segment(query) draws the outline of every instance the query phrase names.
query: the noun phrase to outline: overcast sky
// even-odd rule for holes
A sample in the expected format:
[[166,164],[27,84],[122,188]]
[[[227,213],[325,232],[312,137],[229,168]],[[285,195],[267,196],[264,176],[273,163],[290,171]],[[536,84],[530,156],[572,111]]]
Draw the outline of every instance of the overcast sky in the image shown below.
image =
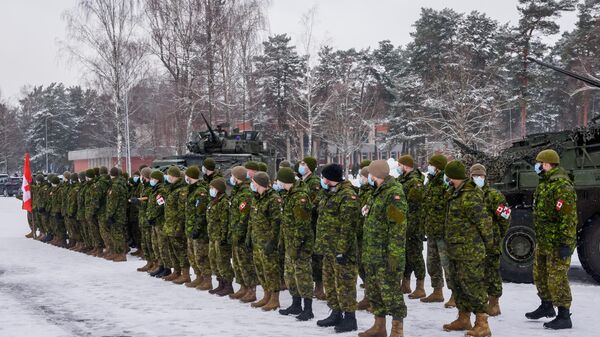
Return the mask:
[[[389,39],[395,44],[405,44],[410,41],[412,25],[419,15],[421,7],[430,7],[440,9],[447,7],[452,8],[459,12],[481,11],[502,22],[517,22],[518,16],[516,8],[517,0],[377,0],[272,0],[268,12],[270,34],[287,33],[294,38],[298,38],[302,31],[300,23],[301,15],[316,5],[318,15],[314,33],[317,41],[339,48],[362,48],[376,46],[378,41]],[[65,24],[61,17],[62,12],[76,5],[77,0],[0,0],[0,97],[15,102],[20,95],[21,88],[26,85],[45,85],[55,82],[63,82],[67,85],[84,84],[80,68],[76,65],[67,63],[65,54],[60,52],[59,41],[65,40]],[[575,13],[570,13],[559,20],[563,30],[572,28],[576,19]]]

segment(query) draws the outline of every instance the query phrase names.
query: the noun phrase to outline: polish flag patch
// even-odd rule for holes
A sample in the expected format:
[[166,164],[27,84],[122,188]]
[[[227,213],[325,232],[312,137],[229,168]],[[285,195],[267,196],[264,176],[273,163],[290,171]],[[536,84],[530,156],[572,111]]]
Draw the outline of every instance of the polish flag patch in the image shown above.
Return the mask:
[[158,205],[161,206],[165,204],[165,201],[163,197],[161,196],[163,195],[157,195],[156,200]]
[[495,212],[497,216],[500,216],[504,218],[505,219],[509,219],[511,214],[511,209],[507,206],[503,204],[500,204],[497,208],[496,212]]
[[556,211],[560,211],[562,208],[564,204],[564,201],[561,199],[560,198],[557,202],[555,207]]

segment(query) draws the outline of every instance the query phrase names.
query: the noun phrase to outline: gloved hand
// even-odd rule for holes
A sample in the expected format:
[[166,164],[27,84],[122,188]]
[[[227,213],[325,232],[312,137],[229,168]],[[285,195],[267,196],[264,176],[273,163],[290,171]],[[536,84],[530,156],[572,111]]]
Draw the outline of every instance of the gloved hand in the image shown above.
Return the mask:
[[423,242],[427,242],[427,237],[425,236],[423,236],[422,239]]
[[156,220],[154,219],[148,219],[147,221],[150,226],[155,226],[156,224]]
[[115,224],[115,221],[113,217],[111,216],[112,217],[108,217],[107,220],[107,225],[111,226]]
[[561,246],[559,249],[558,253],[560,258],[563,260],[565,260],[572,255],[572,252],[570,247],[566,246]]
[[200,233],[199,230],[195,229],[195,231],[194,229],[191,235],[192,239],[196,240],[197,239],[200,237]]
[[399,263],[399,259],[395,256],[393,255],[389,255],[387,261],[388,259],[388,270],[393,273],[394,273],[397,271]]
[[336,262],[341,265],[346,265],[349,261],[346,255],[339,253],[337,254],[336,255]]
[[275,250],[275,245],[273,241],[268,241],[264,248],[266,254],[272,254]]

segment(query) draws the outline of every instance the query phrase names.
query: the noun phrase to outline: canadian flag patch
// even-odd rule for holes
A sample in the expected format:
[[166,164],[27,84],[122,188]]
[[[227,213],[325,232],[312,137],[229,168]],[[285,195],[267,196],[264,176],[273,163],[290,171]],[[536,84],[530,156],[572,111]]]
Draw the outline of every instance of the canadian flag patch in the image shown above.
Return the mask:
[[239,210],[241,211],[242,210],[246,207],[247,203],[246,202],[242,202],[239,206]]
[[364,216],[367,216],[369,212],[369,207],[368,205],[364,205],[361,210],[361,214]]
[[157,204],[160,206],[164,205],[165,203],[165,201],[163,197],[161,196],[163,195],[157,195],[156,200]]
[[496,212],[495,212],[497,216],[500,216],[504,218],[505,219],[509,219],[511,214],[511,209],[507,206],[503,204],[500,204],[497,208]]
[[555,207],[556,211],[560,211],[562,208],[564,204],[564,201],[561,199],[560,198],[557,202]]

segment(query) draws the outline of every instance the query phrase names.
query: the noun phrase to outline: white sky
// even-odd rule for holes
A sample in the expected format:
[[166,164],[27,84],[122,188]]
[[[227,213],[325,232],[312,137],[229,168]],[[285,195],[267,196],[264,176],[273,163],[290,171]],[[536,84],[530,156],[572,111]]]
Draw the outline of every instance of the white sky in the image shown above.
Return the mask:
[[[421,7],[430,7],[440,9],[447,7],[452,8],[459,12],[468,12],[478,10],[501,22],[517,22],[518,16],[516,8],[517,0],[370,0],[272,0],[268,12],[270,24],[270,34],[286,33],[296,39],[301,33],[300,17],[317,4],[317,18],[314,33],[316,40],[321,43],[326,43],[337,48],[354,48],[375,47],[380,40],[389,39],[395,44],[405,44],[410,41],[410,34],[414,21],[418,19]],[[63,82],[67,85],[83,84],[82,72],[78,66],[67,62],[67,56],[60,52],[59,41],[65,39],[65,24],[61,17],[62,12],[76,5],[77,0],[0,0],[0,99],[8,99],[14,103],[18,99],[22,87],[26,85],[47,85],[53,82]],[[559,20],[562,29],[572,29],[576,17],[576,13],[569,13]]]

